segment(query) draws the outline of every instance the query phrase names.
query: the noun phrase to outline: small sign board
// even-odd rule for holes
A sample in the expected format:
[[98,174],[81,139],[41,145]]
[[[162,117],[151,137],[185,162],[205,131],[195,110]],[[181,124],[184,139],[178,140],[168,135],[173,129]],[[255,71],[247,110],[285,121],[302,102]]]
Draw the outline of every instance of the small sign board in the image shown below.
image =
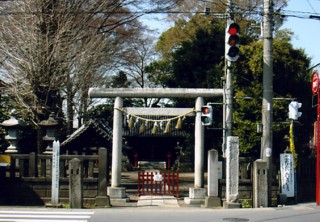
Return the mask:
[[315,95],[318,93],[319,85],[319,76],[317,71],[315,70],[312,75],[312,94]]
[[293,154],[289,153],[282,153],[284,154],[280,154],[280,163],[281,183],[281,190],[282,194],[286,194],[288,198],[289,197],[294,197],[295,193],[294,191],[295,187],[294,182],[294,159]]
[[53,205],[57,205],[59,201],[59,170],[60,152],[60,142],[58,141],[54,141],[53,144],[52,164],[52,183],[51,198],[51,202]]
[[163,181],[163,176],[159,173],[158,175],[158,173],[154,175],[153,180],[157,182],[159,182]]

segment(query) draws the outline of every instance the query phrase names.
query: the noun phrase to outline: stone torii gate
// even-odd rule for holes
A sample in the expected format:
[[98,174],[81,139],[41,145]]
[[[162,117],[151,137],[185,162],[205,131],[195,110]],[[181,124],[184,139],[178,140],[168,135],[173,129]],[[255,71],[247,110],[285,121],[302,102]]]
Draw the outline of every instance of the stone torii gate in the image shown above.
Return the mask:
[[[123,108],[123,98],[186,98],[195,99],[195,139],[194,180],[194,188],[190,188],[189,193],[190,199],[195,198],[197,193],[203,193],[204,187],[204,127],[201,122],[201,108],[204,104],[204,98],[209,98],[223,96],[224,90],[222,89],[208,89],[196,88],[192,89],[182,88],[89,88],[89,98],[115,98],[114,107],[113,132],[112,155],[112,164],[111,185],[108,189],[108,194],[111,199],[124,199],[126,194],[124,187],[121,187],[122,139],[123,131],[123,120],[121,111]],[[140,108],[144,115],[152,114],[153,115],[163,113],[163,110],[168,108]],[[181,115],[179,108],[173,109],[171,108],[170,114]]]

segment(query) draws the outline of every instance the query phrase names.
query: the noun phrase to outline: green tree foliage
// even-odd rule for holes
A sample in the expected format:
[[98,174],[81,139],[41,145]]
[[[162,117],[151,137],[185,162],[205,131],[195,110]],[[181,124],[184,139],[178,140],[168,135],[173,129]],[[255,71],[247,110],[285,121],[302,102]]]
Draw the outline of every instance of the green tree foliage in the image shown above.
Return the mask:
[[[224,48],[225,24],[220,20],[210,20],[200,16],[195,16],[188,22],[181,21],[162,35],[157,46],[162,55],[162,59],[148,67],[156,80],[161,81],[165,87],[191,88],[222,88],[221,79],[224,75]],[[274,76],[273,131],[273,142],[276,150],[275,154],[282,152],[288,146],[288,142],[285,138],[289,131],[288,108],[291,98],[303,103],[303,115],[299,120],[300,124],[295,124],[295,140],[300,153],[307,150],[304,146],[312,134],[312,124],[315,118],[311,109],[310,98],[310,76],[307,72],[310,60],[301,49],[294,49],[290,41],[291,32],[286,30],[276,32],[273,44]],[[257,123],[261,123],[263,60],[263,43],[249,33],[241,35],[241,55],[234,67],[234,96],[233,135],[240,137],[240,150],[243,155],[253,155],[259,158],[261,139],[261,134],[257,133]],[[221,131],[207,130],[207,147],[221,147]],[[214,106],[214,128],[221,128],[222,120],[222,108]],[[193,101],[178,101],[177,106],[190,105]],[[211,138],[216,139],[214,143]],[[197,28],[195,24],[200,24]]]
[[[148,71],[153,73],[153,77],[156,81],[161,82],[163,86],[173,88],[222,88],[222,84],[221,79],[224,75],[224,41],[225,27],[223,21],[218,19],[214,20],[204,16],[196,15],[188,22],[179,21],[176,25],[163,34],[160,38],[157,46],[162,55],[162,60],[153,63],[148,67]],[[207,140],[206,147],[210,148],[217,147],[222,143],[221,138],[222,134],[220,130],[208,130],[206,134]],[[215,128],[222,128],[222,106],[214,106],[214,113]],[[194,100],[186,99],[181,99],[173,101],[176,107],[194,107]],[[194,120],[191,118],[186,118],[183,129],[190,132],[190,135],[193,135],[194,129]],[[214,102],[221,102],[223,98],[219,98]],[[193,138],[190,138],[191,145],[193,142]],[[209,100],[205,102],[213,102]],[[217,138],[214,140],[211,138]]]
[[128,80],[127,76],[124,71],[119,71],[117,75],[112,77],[112,80],[111,85],[113,88],[117,88],[128,87],[130,86],[130,82]]
[[[294,49],[290,41],[291,32],[284,30],[278,32],[275,37],[273,43],[273,68],[274,76],[273,87],[274,91],[273,112],[273,141],[275,153],[281,153],[288,146],[288,142],[285,138],[289,131],[288,108],[291,98],[303,103],[302,110],[303,114],[299,121],[302,124],[296,124],[295,133],[296,146],[300,152],[307,152],[305,145],[311,136],[312,128],[312,124],[315,118],[311,109],[310,96],[310,75],[306,71],[310,63],[310,60],[301,49]],[[240,136],[240,148],[242,153],[255,154],[259,155],[261,135],[256,132],[257,124],[261,122],[261,118],[263,65],[263,41],[257,41],[241,47],[241,56],[236,65],[234,83],[235,90],[234,117],[234,127],[233,134]]]
[[197,15],[192,18],[190,22],[180,21],[172,28],[171,28],[160,37],[157,47],[162,56],[162,60],[152,63],[147,69],[148,71],[153,73],[153,79],[157,81],[161,81],[163,86],[167,87],[186,88],[216,88],[221,87],[220,83],[220,79],[223,75],[224,36],[224,24],[219,20],[211,20],[207,17]]

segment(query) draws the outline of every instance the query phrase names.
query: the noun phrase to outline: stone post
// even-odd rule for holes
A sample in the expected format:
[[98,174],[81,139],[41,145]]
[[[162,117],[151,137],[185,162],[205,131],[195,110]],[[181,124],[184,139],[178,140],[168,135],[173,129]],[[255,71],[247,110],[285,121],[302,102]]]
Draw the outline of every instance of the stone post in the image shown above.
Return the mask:
[[226,201],[223,202],[224,208],[240,208],[241,206],[242,205],[238,202],[238,198],[239,176],[239,137],[229,136],[227,138],[226,159]]
[[100,148],[99,151],[99,172],[98,191],[98,196],[97,194],[95,205],[99,207],[109,207],[111,206],[109,197],[107,194],[107,176],[109,173],[109,171],[107,163],[107,157],[108,157],[106,148]]
[[36,154],[33,152],[32,151],[29,155],[29,170],[28,168],[29,177],[36,177],[37,175],[36,173],[37,169]]
[[82,164],[79,158],[73,158],[69,163],[69,173],[70,171],[69,180],[69,196],[70,208],[82,208],[83,206],[83,201],[82,176]]
[[202,125],[201,118],[201,108],[204,104],[204,100],[201,96],[196,99],[195,109],[196,107],[195,128],[195,145],[194,174],[194,188],[189,188],[189,197],[185,199],[185,203],[190,204],[203,204],[206,196],[206,190],[204,187],[204,126]]
[[59,203],[59,189],[60,185],[59,181],[60,177],[60,166],[59,168],[60,162],[60,145],[59,141],[54,141],[52,147],[53,147],[52,154],[51,173],[52,182],[51,187],[51,203],[53,206],[57,206]]
[[111,199],[121,199],[125,198],[125,189],[124,187],[120,187],[121,183],[121,179],[122,151],[122,147],[123,125],[123,114],[121,110],[123,107],[123,98],[119,97],[115,97],[114,110],[113,131],[113,135],[112,158],[112,170],[111,183],[111,187],[108,187],[108,195],[109,195]]
[[218,151],[214,149],[212,149],[208,151],[208,177],[207,181],[208,185],[208,195],[205,200],[205,207],[220,207],[221,205],[221,201],[219,197],[218,196],[218,188],[219,190],[218,181],[218,168],[219,170],[218,161]]
[[253,173],[253,207],[257,208],[262,207],[268,207],[268,169],[267,162],[260,159],[255,161],[254,160]]

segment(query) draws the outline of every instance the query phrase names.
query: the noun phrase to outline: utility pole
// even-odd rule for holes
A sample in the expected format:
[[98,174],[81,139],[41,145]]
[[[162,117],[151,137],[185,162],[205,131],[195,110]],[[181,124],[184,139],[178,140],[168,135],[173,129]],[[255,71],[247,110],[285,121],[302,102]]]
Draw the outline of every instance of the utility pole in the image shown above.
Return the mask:
[[[232,69],[232,62],[231,62],[226,59],[225,60],[225,69],[226,69],[224,89],[224,98],[223,96],[224,109],[223,116],[224,114],[223,120],[224,118],[223,127],[223,134],[224,132],[223,139],[223,155],[225,158],[226,145],[227,137],[232,135],[232,124],[233,118],[232,120],[233,106],[232,102],[233,92],[233,85],[232,78],[233,80]],[[232,4],[231,0],[228,0],[227,5],[227,16],[228,16],[227,20],[227,24],[230,24],[233,16],[232,13]]]
[[273,34],[272,36],[273,28],[272,24],[273,16],[273,0],[264,0],[263,26],[263,90],[262,113],[262,119],[263,129],[261,141],[261,159],[267,162],[268,176],[268,206],[271,206],[272,180],[272,158],[273,136],[272,132],[273,114],[273,61],[272,48]]
[[233,85],[232,81],[233,77],[232,68],[232,63],[228,61],[226,61],[226,82],[224,86],[224,103],[225,108],[224,115],[225,115],[224,120],[224,146],[223,154],[225,154],[226,146],[226,140],[228,136],[232,136],[232,125],[233,117],[232,119],[233,111],[233,103],[232,99],[233,95]]
[[233,64],[238,60],[239,56],[239,39],[240,41],[239,35],[240,27],[234,20],[233,9],[233,5],[232,0],[228,0],[227,4],[227,23],[225,41],[225,67],[226,71],[225,75],[224,94],[224,123],[223,140],[224,138],[223,147],[223,154],[225,158],[225,153],[227,137],[232,136],[233,108]]

